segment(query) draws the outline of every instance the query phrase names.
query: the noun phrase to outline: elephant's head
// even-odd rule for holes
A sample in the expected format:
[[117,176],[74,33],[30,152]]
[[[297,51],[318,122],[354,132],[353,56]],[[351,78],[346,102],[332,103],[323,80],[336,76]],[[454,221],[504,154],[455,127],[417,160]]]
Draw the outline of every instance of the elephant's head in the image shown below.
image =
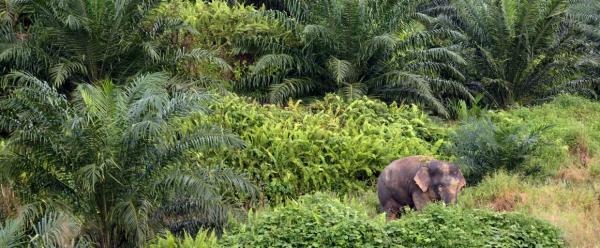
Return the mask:
[[434,193],[435,197],[436,198],[431,200],[441,200],[447,204],[456,204],[458,194],[466,184],[466,181],[457,165],[441,161],[433,160],[427,166],[423,166],[419,169],[414,178],[415,182],[423,192],[427,192],[429,190]]

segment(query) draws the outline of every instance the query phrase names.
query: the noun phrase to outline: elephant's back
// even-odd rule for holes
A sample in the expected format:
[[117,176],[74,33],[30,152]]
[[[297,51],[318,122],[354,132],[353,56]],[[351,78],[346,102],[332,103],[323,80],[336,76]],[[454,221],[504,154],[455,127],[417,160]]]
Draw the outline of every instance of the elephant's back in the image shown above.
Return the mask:
[[432,157],[424,156],[418,156],[413,156],[407,157],[392,161],[389,165],[384,168],[380,175],[381,176],[388,177],[392,176],[389,174],[394,174],[394,175],[410,173],[411,172],[416,173],[420,166],[434,159]]
[[388,186],[392,187],[405,186],[405,184],[412,182],[412,179],[421,165],[430,161],[434,159],[432,157],[424,156],[412,156],[392,161],[389,165],[384,168],[378,179],[378,184],[382,186]]

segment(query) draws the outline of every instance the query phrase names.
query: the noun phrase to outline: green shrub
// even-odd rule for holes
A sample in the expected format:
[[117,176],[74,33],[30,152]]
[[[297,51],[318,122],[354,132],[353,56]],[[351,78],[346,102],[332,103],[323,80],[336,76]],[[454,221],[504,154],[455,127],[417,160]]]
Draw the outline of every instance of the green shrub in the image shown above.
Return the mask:
[[420,212],[410,211],[399,220],[386,223],[382,215],[372,218],[366,215],[367,209],[361,204],[343,202],[328,194],[319,193],[305,196],[296,201],[292,201],[269,210],[264,210],[250,217],[247,223],[239,226],[228,232],[220,242],[221,247],[563,247],[564,243],[558,230],[549,224],[520,214],[490,212],[492,211],[466,209],[455,207],[444,207],[438,204],[430,205]]
[[[167,39],[168,42],[176,42],[185,47],[201,48],[218,52],[220,56],[233,66],[233,75],[226,75],[226,79],[240,79],[254,60],[252,49],[262,49],[262,47],[244,49],[240,49],[239,42],[249,37],[259,38],[263,37],[269,40],[279,40],[288,43],[290,34],[275,18],[270,18],[261,13],[265,9],[259,9],[241,4],[228,4],[228,1],[221,0],[205,1],[173,0],[163,2],[160,7],[155,10],[155,16],[180,19],[196,31],[174,34]],[[218,68],[204,64],[194,64],[193,68],[201,75],[212,74],[219,74]]]
[[193,32],[193,42],[197,45],[206,48],[210,48],[222,50],[229,53],[233,53],[235,42],[245,37],[272,36],[275,38],[280,35],[285,35],[282,27],[276,20],[267,18],[252,6],[247,6],[240,4],[229,5],[225,0],[201,1],[171,0],[162,4],[156,11],[158,16],[180,18],[199,32]]
[[249,224],[240,226],[224,238],[224,247],[378,247],[384,244],[384,235],[382,228],[383,219],[376,221],[370,220],[364,211],[360,211],[327,194],[319,193],[303,197],[298,201],[291,201],[284,205],[275,208],[269,211],[264,211],[249,219]]
[[171,233],[167,233],[165,236],[156,238],[145,247],[152,248],[214,248],[218,246],[218,241],[216,236],[211,232],[206,232],[202,231],[198,232],[195,238],[190,235],[186,233],[183,239],[180,239]]
[[385,228],[386,235],[390,240],[391,244],[402,244],[408,247],[516,247],[564,247],[564,242],[561,237],[558,229],[543,221],[528,217],[521,214],[507,213],[501,213],[484,210],[463,209],[455,207],[451,208],[436,204],[428,205],[422,212],[410,212],[399,220],[388,223]]
[[280,202],[287,198],[294,198],[302,194],[317,191],[334,191],[340,193],[352,192],[364,188],[375,179],[379,171],[393,160],[409,155],[436,155],[445,138],[444,129],[431,121],[427,115],[414,106],[389,106],[379,101],[364,98],[348,103],[337,96],[329,95],[325,99],[306,106],[293,101],[285,109],[275,106],[263,106],[256,104],[249,104],[236,97],[228,97],[214,107],[215,111],[214,117],[243,138],[247,146],[243,151],[228,151],[217,154],[199,154],[199,159],[216,160],[240,169],[249,174],[262,185],[263,192],[271,200]]
[[[560,169],[572,165],[588,167],[593,166],[594,158],[600,155],[600,103],[575,96],[563,95],[545,104],[533,107],[519,107],[506,111],[488,112],[487,116],[492,120],[493,126],[498,129],[515,130],[524,137],[533,130],[537,129],[541,126],[551,126],[539,135],[538,144],[520,166],[526,172],[538,171],[535,178],[543,180],[548,176],[557,175]],[[469,141],[459,136],[453,138]]]
[[471,118],[463,122],[450,136],[451,145],[449,150],[451,154],[457,158],[457,162],[461,167],[467,178],[470,183],[477,183],[482,180],[484,176],[499,169],[504,169],[510,171],[520,171],[528,173],[534,173],[541,168],[524,168],[524,164],[542,143],[540,139],[541,133],[549,127],[545,126],[532,128],[517,124],[505,125],[499,125],[493,122],[488,116],[480,118]]

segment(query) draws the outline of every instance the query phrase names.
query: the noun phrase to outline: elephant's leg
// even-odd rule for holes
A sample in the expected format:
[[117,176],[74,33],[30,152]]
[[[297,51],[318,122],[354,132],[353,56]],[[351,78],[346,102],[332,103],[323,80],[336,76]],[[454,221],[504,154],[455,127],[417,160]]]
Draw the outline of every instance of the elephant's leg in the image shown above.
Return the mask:
[[400,213],[399,212],[401,208],[401,205],[392,199],[389,199],[385,204],[383,207],[383,211],[387,212],[386,213],[386,220],[393,220],[397,218]]
[[412,195],[414,205],[417,210],[420,210],[425,207],[425,205],[432,201],[431,200],[429,194],[419,191],[418,192],[414,192]]

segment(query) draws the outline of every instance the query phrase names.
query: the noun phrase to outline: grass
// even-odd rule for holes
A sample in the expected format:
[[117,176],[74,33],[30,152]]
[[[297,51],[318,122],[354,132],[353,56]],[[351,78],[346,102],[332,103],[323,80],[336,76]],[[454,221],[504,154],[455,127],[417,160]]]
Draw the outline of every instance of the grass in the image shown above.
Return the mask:
[[598,197],[600,190],[599,178],[591,175],[583,182],[568,181],[561,178],[552,179],[545,183],[531,182],[518,175],[511,175],[501,172],[486,178],[478,187],[467,188],[461,196],[459,204],[467,208],[487,208],[499,211],[516,211],[548,221],[556,225],[564,232],[564,236],[569,245],[573,247],[597,247],[600,243],[600,237],[597,232],[600,228],[600,203]]
[[549,124],[554,126],[545,133],[543,138],[546,143],[526,163],[540,165],[552,173],[541,178],[528,177],[500,172],[488,177],[476,187],[467,188],[460,198],[460,205],[469,208],[490,208],[499,211],[516,211],[549,221],[561,229],[568,244],[573,247],[600,247],[600,241],[600,185],[600,103],[572,96],[561,96],[550,102],[533,108],[520,107],[494,114],[494,120],[501,123],[534,126]]

